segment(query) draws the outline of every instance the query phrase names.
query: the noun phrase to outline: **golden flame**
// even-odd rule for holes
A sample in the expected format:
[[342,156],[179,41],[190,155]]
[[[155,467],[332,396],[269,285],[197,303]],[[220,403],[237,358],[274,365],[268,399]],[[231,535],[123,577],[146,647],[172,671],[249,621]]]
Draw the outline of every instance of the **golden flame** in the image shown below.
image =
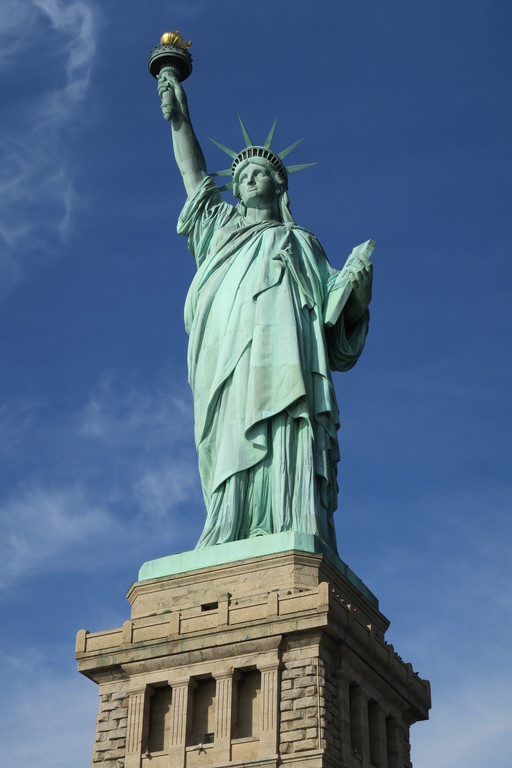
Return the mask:
[[166,32],[161,36],[160,43],[163,45],[172,45],[176,46],[186,50],[191,47],[192,41],[186,42],[178,31],[172,32]]

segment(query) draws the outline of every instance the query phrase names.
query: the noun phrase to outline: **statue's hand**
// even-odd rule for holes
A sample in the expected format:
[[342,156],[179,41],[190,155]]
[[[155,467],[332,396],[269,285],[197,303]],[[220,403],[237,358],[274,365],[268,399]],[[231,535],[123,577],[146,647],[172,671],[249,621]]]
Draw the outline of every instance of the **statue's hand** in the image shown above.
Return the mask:
[[344,310],[345,317],[349,324],[355,323],[361,318],[368,307],[371,300],[372,292],[372,264],[361,266],[352,265],[347,268],[347,276],[351,286],[352,290]]
[[187,98],[184,90],[180,83],[170,69],[164,68],[159,74],[157,84],[158,91],[162,104],[162,109],[165,119],[169,119],[176,120],[188,116]]

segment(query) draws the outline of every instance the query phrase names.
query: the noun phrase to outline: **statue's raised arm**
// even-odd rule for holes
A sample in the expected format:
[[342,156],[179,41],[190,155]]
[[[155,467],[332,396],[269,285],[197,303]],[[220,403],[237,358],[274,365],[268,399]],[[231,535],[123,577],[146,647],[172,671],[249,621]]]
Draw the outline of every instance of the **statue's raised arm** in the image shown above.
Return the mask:
[[182,176],[184,185],[188,196],[192,195],[207,174],[205,158],[191,123],[187,97],[183,87],[176,77],[169,70],[163,69],[158,76],[158,92],[161,100],[167,92],[170,96],[172,134],[175,159]]

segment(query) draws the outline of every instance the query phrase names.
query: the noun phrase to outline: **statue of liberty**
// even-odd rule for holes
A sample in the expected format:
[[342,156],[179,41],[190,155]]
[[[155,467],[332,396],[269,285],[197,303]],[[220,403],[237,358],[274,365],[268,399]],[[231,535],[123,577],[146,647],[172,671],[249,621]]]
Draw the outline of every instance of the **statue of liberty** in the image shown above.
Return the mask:
[[[246,146],[238,153],[220,145],[233,159],[229,170],[209,175],[204,156],[192,127],[184,89],[171,70],[163,69],[158,76],[158,89],[171,115],[174,154],[188,196],[178,222],[178,232],[187,237],[189,250],[196,259],[197,271],[186,298],[185,323],[189,335],[188,366],[194,401],[196,447],[207,516],[197,548],[286,531],[313,533],[337,553],[333,515],[337,506],[337,479],[339,414],[330,370],[345,371],[353,367],[361,354],[367,336],[372,273],[369,257],[374,245],[372,240],[355,249],[341,271],[332,268],[317,238],[292,220],[288,195],[288,173],[306,166],[285,167],[283,159],[299,142],[278,154],[271,148],[275,123],[263,145],[254,145],[241,121]],[[223,200],[219,192],[231,186],[238,202],[234,207]],[[218,189],[213,176],[230,174],[232,182]]]

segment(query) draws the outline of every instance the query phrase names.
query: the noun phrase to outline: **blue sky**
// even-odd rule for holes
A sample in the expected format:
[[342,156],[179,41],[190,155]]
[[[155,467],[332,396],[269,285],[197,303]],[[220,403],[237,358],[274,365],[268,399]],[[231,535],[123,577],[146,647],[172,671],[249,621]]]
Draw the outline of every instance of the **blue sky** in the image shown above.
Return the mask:
[[226,166],[225,156],[207,140],[208,135],[236,148],[243,143],[236,115],[239,111],[256,141],[264,139],[276,114],[279,118],[274,144],[279,150],[304,136],[289,162],[319,164],[291,178],[290,196],[295,220],[318,235],[333,265],[340,267],[353,246],[373,236],[377,241],[370,336],[363,357],[353,371],[335,378],[341,413],[340,508],[336,517],[340,555],[375,593],[391,625],[387,638],[433,687],[432,719],[412,728],[414,768],[508,767],[512,729],[511,470],[510,240],[512,111],[510,93],[512,8],[494,0],[311,2],[307,0],[195,1],[4,0],[0,9],[0,593],[2,602],[0,732],[5,764],[59,768],[89,766],[97,706],[97,687],[74,671],[75,631],[119,627],[129,614],[125,594],[143,561],[193,547],[205,521],[193,442],[192,404],[187,382],[183,304],[195,265],[175,227],[184,196],[154,84],[146,69],[148,53],[163,31],[177,29],[193,41],[194,71],[187,84],[192,116],[211,170]]

